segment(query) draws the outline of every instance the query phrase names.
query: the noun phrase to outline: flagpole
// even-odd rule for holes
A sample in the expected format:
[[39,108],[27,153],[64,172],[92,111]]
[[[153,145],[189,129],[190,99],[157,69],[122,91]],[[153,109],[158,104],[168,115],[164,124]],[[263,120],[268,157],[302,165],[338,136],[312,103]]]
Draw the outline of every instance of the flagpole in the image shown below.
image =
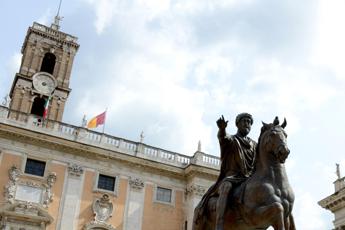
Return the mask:
[[104,134],[105,126],[106,117],[107,107],[105,111],[105,116],[104,121],[102,133]]

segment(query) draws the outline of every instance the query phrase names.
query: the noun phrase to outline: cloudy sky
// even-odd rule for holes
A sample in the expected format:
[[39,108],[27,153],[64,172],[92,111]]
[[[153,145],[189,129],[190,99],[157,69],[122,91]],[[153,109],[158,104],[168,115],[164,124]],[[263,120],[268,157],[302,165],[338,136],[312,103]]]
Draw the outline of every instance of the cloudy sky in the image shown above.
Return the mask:
[[[223,114],[229,121],[228,133],[236,132],[233,120],[238,113],[245,111],[253,114],[255,121],[250,135],[254,140],[258,138],[261,121],[270,122],[276,115],[287,118],[288,141],[291,152],[286,164],[290,181],[296,194],[294,213],[298,229],[323,230],[332,228],[333,215],[317,205],[318,201],[334,192],[333,182],[336,178],[335,163],[340,163],[345,175],[344,137],[345,89],[345,0],[261,0],[69,0],[62,3],[61,14],[64,18],[61,24],[61,30],[79,37],[80,48],[75,60],[70,87],[72,88],[64,116],[64,122],[80,125],[84,113],[89,119],[108,108],[105,132],[113,135],[137,141],[142,130],[145,135],[144,143],[189,155],[196,151],[198,141],[201,140],[203,152],[219,156],[216,121]],[[0,47],[0,96],[4,97],[9,91],[14,75],[18,71],[21,55],[20,50],[28,27],[35,21],[50,25],[57,11],[58,1],[30,0],[2,0],[0,19],[2,31]]]

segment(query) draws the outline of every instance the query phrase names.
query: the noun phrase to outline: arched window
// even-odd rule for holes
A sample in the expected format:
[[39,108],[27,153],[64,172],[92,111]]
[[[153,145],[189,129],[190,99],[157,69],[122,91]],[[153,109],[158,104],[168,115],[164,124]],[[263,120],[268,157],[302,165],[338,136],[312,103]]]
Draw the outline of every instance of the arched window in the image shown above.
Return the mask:
[[56,60],[56,56],[54,54],[50,53],[46,53],[44,57],[42,62],[41,69],[40,71],[45,72],[52,74],[53,74],[55,64]]
[[44,111],[44,106],[46,101],[45,99],[40,97],[36,97],[34,100],[33,105],[32,103],[31,114],[33,114],[39,116],[41,116],[42,118]]

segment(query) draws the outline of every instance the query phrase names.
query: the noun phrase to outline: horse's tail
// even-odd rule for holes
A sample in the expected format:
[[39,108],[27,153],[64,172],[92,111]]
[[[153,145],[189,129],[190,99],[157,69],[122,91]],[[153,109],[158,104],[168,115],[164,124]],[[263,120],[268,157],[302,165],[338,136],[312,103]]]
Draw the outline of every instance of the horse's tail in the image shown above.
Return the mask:
[[296,230],[296,229],[293,216],[291,212],[289,216],[290,228],[287,230]]

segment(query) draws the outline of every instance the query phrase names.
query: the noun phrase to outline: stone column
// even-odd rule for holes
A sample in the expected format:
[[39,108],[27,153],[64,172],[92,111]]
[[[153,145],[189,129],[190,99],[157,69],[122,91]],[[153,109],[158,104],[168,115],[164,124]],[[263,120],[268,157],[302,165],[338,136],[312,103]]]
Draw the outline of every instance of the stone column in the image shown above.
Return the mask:
[[135,230],[142,229],[142,224],[144,197],[145,193],[144,192],[144,183],[141,179],[137,178],[129,178],[129,188],[127,204],[127,208],[125,216],[125,226],[124,230]]
[[68,167],[68,173],[65,184],[63,194],[62,204],[62,208],[60,214],[61,220],[59,224],[57,229],[77,229],[77,226],[79,218],[79,213],[82,190],[84,182],[84,171],[82,167],[75,164],[70,164]]

